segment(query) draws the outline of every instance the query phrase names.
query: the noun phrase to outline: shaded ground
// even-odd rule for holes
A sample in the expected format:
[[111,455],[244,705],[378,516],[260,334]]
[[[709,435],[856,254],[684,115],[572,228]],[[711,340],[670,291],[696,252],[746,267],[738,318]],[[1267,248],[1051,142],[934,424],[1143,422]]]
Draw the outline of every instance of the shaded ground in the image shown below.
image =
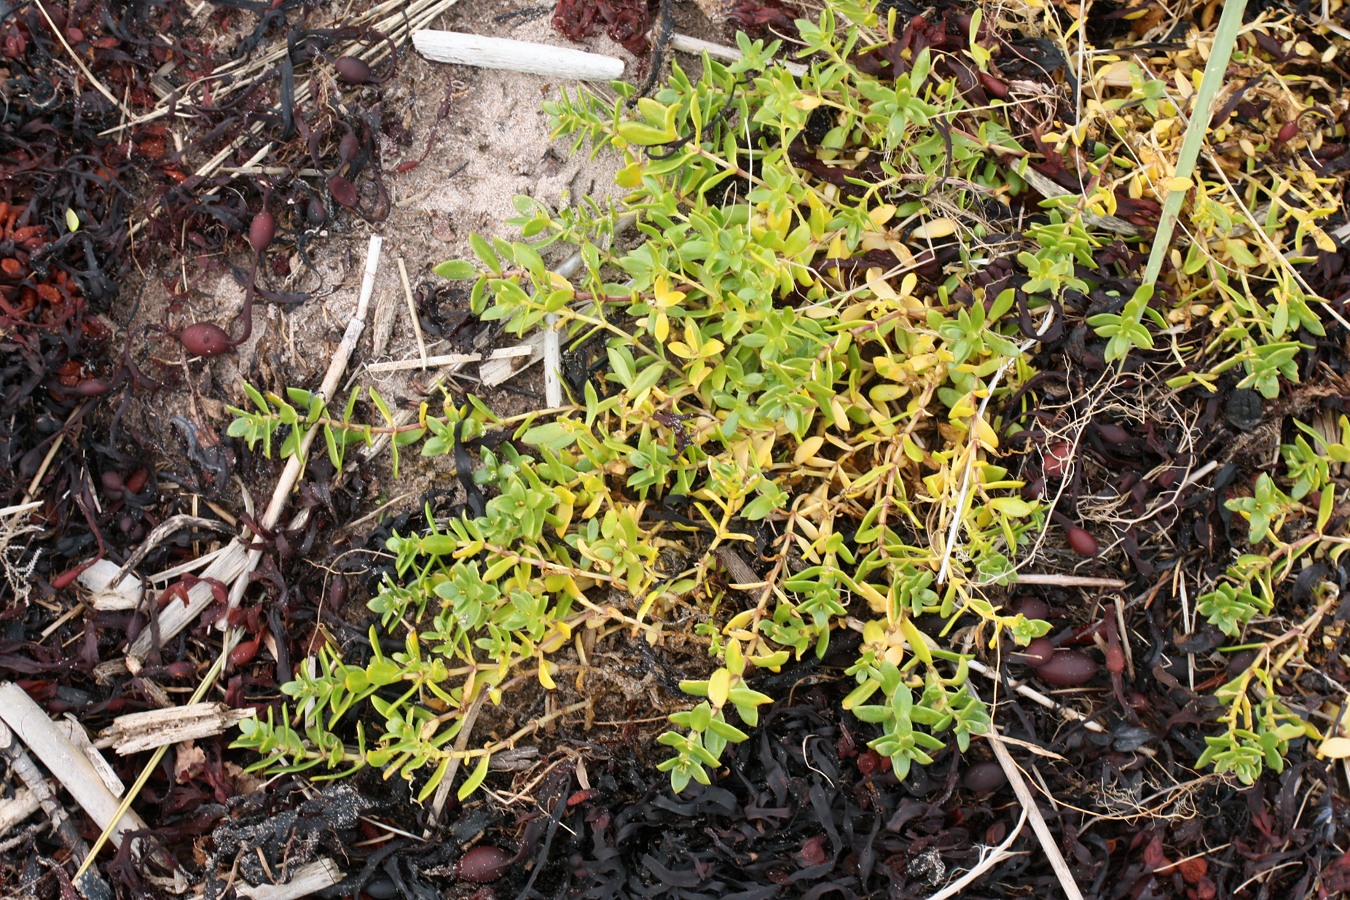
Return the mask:
[[[468,233],[505,234],[514,193],[547,201],[610,190],[613,163],[578,163],[548,144],[542,80],[430,65],[407,53],[375,67],[376,84],[353,85],[332,77],[335,48],[369,33],[335,34],[325,12],[296,5],[120,6],[87,3],[48,13],[115,100],[92,89],[35,5],[14,10],[0,29],[9,63],[4,141],[3,381],[0,504],[43,503],[13,519],[2,546],[7,572],[0,668],[54,715],[72,713],[93,733],[120,714],[183,702],[220,648],[207,623],[172,640],[135,676],[119,662],[146,617],[79,606],[70,573],[97,552],[122,563],[158,523],[180,513],[247,525],[281,469],[224,434],[243,379],[267,391],[318,384],[354,304],[369,233],[386,236],[373,325],[358,364],[417,353],[395,258],[404,262],[432,353],[511,343],[468,316],[466,296],[428,273],[443,258],[464,255]],[[674,636],[657,649],[616,632],[595,649],[585,687],[483,713],[478,730],[499,736],[584,698],[590,712],[557,720],[488,778],[489,793],[449,807],[434,842],[406,784],[367,772],[336,786],[287,776],[264,784],[242,771],[253,760],[222,735],[172,749],[135,801],[156,840],[209,895],[274,880],[325,853],[338,859],[347,896],[591,896],[771,897],[930,896],[1021,828],[1012,851],[962,896],[1049,896],[1058,885],[985,744],[946,752],[899,783],[868,743],[867,727],[838,710],[857,637],[842,632],[826,658],[790,665],[758,688],[783,697],[710,787],[672,796],[653,739],[683,699],[678,681],[707,674],[702,643]],[[1175,573],[1198,568],[1215,577],[1246,544],[1247,525],[1223,505],[1295,435],[1289,421],[1346,413],[1346,333],[1301,334],[1300,384],[1271,403],[1225,379],[1214,396],[1169,393],[1161,384],[1180,370],[1159,354],[1107,371],[1100,342],[1081,322],[1100,298],[1080,297],[1072,327],[1043,341],[1034,363],[1045,374],[1003,411],[1041,451],[1063,435],[1080,449],[1064,498],[1102,543],[1100,556],[1083,562],[1059,536],[1047,538],[1047,569],[1123,579],[1128,587],[1108,594],[1054,586],[1010,592],[1009,600],[1052,622],[1054,640],[1107,662],[1107,670],[1055,697],[1098,727],[1024,700],[990,677],[976,683],[1039,797],[1042,812],[1088,897],[1330,896],[1350,889],[1345,770],[1296,741],[1283,772],[1268,772],[1252,787],[1193,769],[1215,716],[1209,690],[1226,680],[1219,631],[1183,621]],[[306,653],[325,639],[359,660],[371,617],[364,605],[384,571],[383,537],[418,525],[424,501],[452,513],[464,499],[460,481],[424,467],[395,482],[382,459],[339,477],[317,458],[291,505],[312,510],[303,528],[258,535],[264,560],[234,621],[248,632],[212,698],[266,709]],[[240,53],[243,59],[290,42],[293,73],[276,63],[249,89],[170,126],[159,120],[107,133],[160,103],[160,95]],[[58,896],[69,853],[37,815],[4,837],[0,883],[16,895]],[[192,360],[166,332],[212,320],[234,335],[250,277],[249,225],[264,203],[276,217],[276,235],[262,259],[253,333],[232,355]],[[1343,699],[1347,673],[1341,605],[1286,699],[1323,719]],[[1332,116],[1306,151],[1344,204],[1347,149],[1344,58],[1319,66]],[[442,25],[553,43],[548,9],[461,0]],[[1345,236],[1302,271],[1343,316],[1350,300]],[[149,573],[199,555],[219,538],[199,524],[178,530],[139,563]],[[107,854],[103,873],[120,896],[158,896],[147,868]],[[484,398],[505,414],[543,407],[537,376],[524,374]],[[427,375],[356,376],[403,409],[426,398]],[[235,169],[195,178],[192,168],[255,122],[263,135],[233,152]],[[1131,10],[1094,8],[1093,41],[1126,40]],[[1013,441],[1012,467],[1030,482],[1055,482],[1043,455]],[[1271,635],[1302,621],[1315,601],[1295,583]],[[291,77],[312,87],[298,113],[274,101]],[[677,12],[682,26],[730,42],[692,7]],[[112,760],[127,784],[145,763],[143,754]],[[741,9],[746,20],[777,24],[776,5]],[[1143,202],[1119,215],[1147,228],[1157,215]],[[985,288],[1011,276],[995,262],[972,282]],[[1344,476],[1328,533],[1345,531]],[[1343,563],[1318,574],[1344,591],[1350,572]],[[622,26],[634,11],[602,3],[596,9]],[[1028,667],[990,658],[993,670],[1028,678]],[[1290,20],[1293,35],[1313,35],[1306,9]],[[1188,476],[1212,463],[1208,484],[1183,491]],[[1232,113],[1259,122],[1265,109],[1235,105]],[[1138,251],[1120,241],[1102,252],[1125,258]],[[600,37],[587,46],[634,59]],[[920,10],[895,3],[902,24]]]

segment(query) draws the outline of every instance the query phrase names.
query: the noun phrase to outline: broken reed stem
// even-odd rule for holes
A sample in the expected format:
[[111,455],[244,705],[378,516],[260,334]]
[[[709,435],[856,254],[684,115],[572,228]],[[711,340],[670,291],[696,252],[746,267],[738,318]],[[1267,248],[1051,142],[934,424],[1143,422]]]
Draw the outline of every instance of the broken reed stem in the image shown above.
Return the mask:
[[[382,238],[378,235],[371,235],[365,269],[356,310],[333,357],[318,392],[319,402],[326,402],[335,392],[363,330],[378,269]],[[271,530],[278,524],[291,492],[308,462],[309,452],[319,432],[320,428],[311,428],[302,439],[296,453],[289,458],[260,522],[263,531]],[[248,584],[247,575],[255,569],[261,560],[264,551],[260,548],[249,551],[245,568],[237,578],[230,592],[228,605],[230,609],[237,607]]]
[[1109,589],[1124,589],[1128,583],[1120,579],[1100,577],[1050,574],[1019,574],[1016,580],[1017,585],[1029,585],[1027,584],[1067,587],[1099,587]]
[[426,344],[417,311],[404,260],[402,257],[397,257],[397,265],[411,322],[419,352],[421,366],[424,370],[428,364],[428,357]]
[[114,815],[120,801],[108,789],[90,761],[55,726],[46,713],[18,685],[11,682],[0,685],[0,716],[13,732],[61,783],[80,806],[99,826],[107,828],[114,843],[120,844],[126,832],[147,829],[146,824],[134,813],[124,820]]
[[985,736],[1025,813],[1029,815],[1032,827],[1046,856],[1057,876],[1065,896],[1071,900],[1082,900],[1083,896],[1052,835],[1019,768],[1006,749],[996,727],[991,724],[989,733]]

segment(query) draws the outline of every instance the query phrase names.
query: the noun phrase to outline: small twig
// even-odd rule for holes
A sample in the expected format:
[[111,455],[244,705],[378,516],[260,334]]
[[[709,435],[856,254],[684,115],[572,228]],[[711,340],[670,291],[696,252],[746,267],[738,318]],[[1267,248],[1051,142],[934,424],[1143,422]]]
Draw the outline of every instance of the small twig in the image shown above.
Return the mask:
[[991,725],[986,737],[994,754],[1023,808],[1024,813],[1029,814],[1032,827],[1046,856],[1057,876],[1065,896],[1071,900],[1082,900],[1083,896],[1054,839],[1019,768],[1008,753],[995,726]]
[[[465,354],[445,354],[413,359],[408,359],[368,364],[365,368],[370,373],[383,373],[415,368],[439,367],[484,361],[484,356],[480,353],[467,353]],[[508,360],[532,355],[535,351],[533,347],[526,344],[497,349],[486,356],[486,360]]]
[[1031,584],[1064,587],[1098,587],[1112,589],[1124,589],[1128,584],[1123,580],[1111,578],[1052,574],[1024,574],[1018,573],[1016,584]]
[[422,368],[426,368],[428,364],[427,349],[408,276],[403,257],[398,257],[396,262],[405,296],[410,318],[418,347]]
[[476,719],[487,696],[487,691],[480,691],[465,714],[463,723],[453,749],[457,753],[453,757],[446,773],[434,794],[428,817],[428,824],[425,834],[428,838],[439,821],[452,786],[463,758],[462,754],[467,747]]
[[555,409],[562,406],[563,398],[561,379],[561,341],[559,319],[556,313],[548,313],[545,318],[543,349],[543,358],[546,408]]

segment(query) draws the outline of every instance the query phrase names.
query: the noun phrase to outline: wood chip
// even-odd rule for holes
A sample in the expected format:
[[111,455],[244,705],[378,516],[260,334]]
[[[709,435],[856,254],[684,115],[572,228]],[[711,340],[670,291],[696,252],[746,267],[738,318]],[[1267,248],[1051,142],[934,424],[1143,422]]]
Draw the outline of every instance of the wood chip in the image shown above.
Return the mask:
[[36,796],[26,788],[19,788],[11,798],[0,800],[0,837],[11,830],[38,809],[40,805]]
[[233,709],[219,702],[205,702],[183,706],[125,714],[114,719],[112,725],[100,733],[96,747],[111,747],[120,755],[126,755],[180,742],[220,734],[243,719],[256,715],[253,709]]
[[97,561],[77,576],[78,583],[90,593],[86,601],[91,608],[100,611],[130,610],[136,608],[142,600],[143,586],[141,580],[134,575],[128,574],[119,578],[120,567],[113,561],[105,558]]
[[486,360],[480,368],[479,376],[483,386],[490,387],[502,384],[523,370],[543,360],[546,337],[542,330],[531,335],[520,347],[528,348],[528,353],[520,356]]
[[238,895],[256,900],[297,900],[334,886],[342,880],[343,872],[331,858],[324,857],[299,868],[292,879],[284,884],[254,886],[245,884],[235,888]]

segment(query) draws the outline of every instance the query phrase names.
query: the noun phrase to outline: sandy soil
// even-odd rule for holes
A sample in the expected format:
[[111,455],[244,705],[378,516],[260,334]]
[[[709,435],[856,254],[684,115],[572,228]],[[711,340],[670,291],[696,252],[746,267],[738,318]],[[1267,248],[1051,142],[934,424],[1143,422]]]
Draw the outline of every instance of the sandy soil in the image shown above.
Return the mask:
[[[441,291],[441,301],[467,303],[430,270],[444,259],[471,256],[467,239],[471,233],[513,239],[519,235],[506,221],[517,214],[511,198],[525,194],[556,207],[578,196],[613,197],[620,193],[612,178],[620,161],[613,155],[571,157],[567,143],[550,141],[548,117],[539,108],[544,100],[559,97],[559,86],[539,76],[428,62],[406,47],[395,76],[383,84],[354,89],[381,92],[385,110],[400,110],[410,139],[398,144],[382,134],[379,149],[393,208],[386,220],[369,223],[349,214],[308,236],[309,267],[296,254],[285,264],[270,258],[263,282],[273,290],[309,293],[310,299],[295,306],[258,305],[251,338],[234,353],[212,360],[180,360],[181,390],[162,392],[135,415],[173,458],[187,442],[182,426],[170,424],[175,415],[197,422],[203,442],[224,431],[230,420],[226,405],[245,405],[241,379],[265,390],[318,386],[356,303],[370,234],[385,239],[368,329],[348,370],[347,385],[375,386],[392,404],[413,406],[422,401],[437,372],[412,369],[377,376],[363,370],[371,362],[415,358],[419,352],[397,262],[403,261],[411,287]],[[198,285],[187,268],[146,272],[143,284],[130,285],[124,302],[129,306],[140,291],[140,322],[165,322],[171,329],[203,319],[229,326],[242,306],[244,290],[230,274],[215,275]],[[445,14],[438,27],[574,47],[550,26],[551,5],[519,8],[501,0],[463,0]],[[544,406],[538,365],[497,390],[479,392],[496,409],[509,415]],[[677,28],[711,39],[726,39],[691,3],[680,11]],[[623,58],[634,73],[638,61],[601,34],[581,48]],[[189,288],[190,299],[171,301],[162,284],[174,278]],[[459,352],[466,348],[427,337],[427,353]],[[421,156],[432,140],[428,157],[410,172],[396,173],[400,164]],[[209,495],[238,497],[232,486],[201,485]],[[163,342],[161,358],[182,357],[175,342]],[[489,348],[515,344],[511,335],[494,334]],[[474,367],[468,368],[461,386],[472,391]],[[448,113],[437,127],[437,115],[449,95]]]

